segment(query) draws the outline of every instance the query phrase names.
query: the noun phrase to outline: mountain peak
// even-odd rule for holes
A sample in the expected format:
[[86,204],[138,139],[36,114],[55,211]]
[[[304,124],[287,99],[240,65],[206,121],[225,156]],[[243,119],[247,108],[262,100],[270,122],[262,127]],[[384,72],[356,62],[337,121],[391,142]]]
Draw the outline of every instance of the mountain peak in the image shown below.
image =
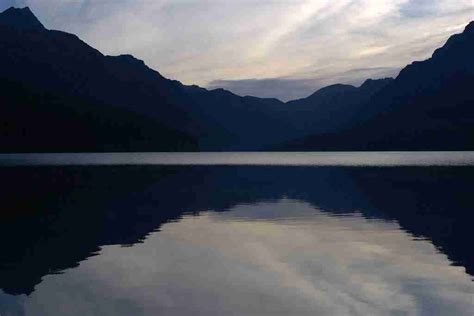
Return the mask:
[[29,7],[19,8],[10,7],[10,8],[0,13],[0,25],[4,25],[15,28],[25,30],[44,30],[45,28],[32,12]]
[[474,21],[471,21],[465,28],[464,32],[474,32]]
[[343,93],[356,89],[354,86],[346,84],[333,84],[328,86],[321,88],[315,92],[309,97],[311,97],[319,95],[331,95]]
[[375,79],[368,79],[363,82],[360,86],[359,88],[364,89],[372,89],[386,85],[394,80],[393,78],[385,77],[387,78]]
[[144,61],[137,58],[132,55],[128,54],[121,54],[123,55],[111,56],[112,57],[121,60],[130,64],[138,65],[141,66],[145,66],[145,65]]

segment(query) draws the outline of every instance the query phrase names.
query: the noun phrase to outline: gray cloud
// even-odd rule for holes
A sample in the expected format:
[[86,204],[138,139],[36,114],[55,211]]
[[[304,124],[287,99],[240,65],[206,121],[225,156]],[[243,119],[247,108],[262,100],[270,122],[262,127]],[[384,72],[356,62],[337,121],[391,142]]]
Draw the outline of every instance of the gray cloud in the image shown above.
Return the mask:
[[295,79],[274,78],[270,79],[254,79],[232,80],[215,80],[208,84],[207,88],[212,89],[219,88],[223,88],[239,95],[246,96],[258,96],[268,98],[276,98],[285,101],[291,100],[303,96],[307,96],[323,85],[321,82],[316,79]]
[[357,86],[369,78],[377,78],[392,77],[397,74],[399,68],[377,67],[372,68],[358,68],[339,73],[323,76],[317,76],[310,78],[279,78],[257,79],[229,80],[214,80],[207,85],[208,89],[223,88],[229,90],[236,94],[246,96],[246,95],[270,98],[277,98],[283,101],[288,101],[308,96],[323,87],[337,83],[349,84]]

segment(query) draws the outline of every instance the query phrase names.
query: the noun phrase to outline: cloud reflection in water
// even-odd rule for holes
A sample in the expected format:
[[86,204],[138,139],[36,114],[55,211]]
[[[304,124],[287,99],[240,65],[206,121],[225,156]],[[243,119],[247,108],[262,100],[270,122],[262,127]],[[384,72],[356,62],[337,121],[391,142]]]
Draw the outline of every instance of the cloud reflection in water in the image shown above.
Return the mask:
[[81,263],[78,268],[66,270],[63,275],[48,275],[27,300],[24,296],[14,297],[22,304],[27,315],[59,315],[63,311],[70,315],[311,315],[319,314],[330,315],[471,315],[474,310],[474,284],[462,267],[456,267],[427,240],[415,238],[401,229],[395,221],[368,219],[357,213],[333,215],[322,212],[308,203],[288,198],[277,201],[238,205],[224,213],[206,212],[198,216],[187,215],[181,221],[165,224],[160,232],[155,232],[143,243],[130,248],[115,246],[104,246],[99,255]]

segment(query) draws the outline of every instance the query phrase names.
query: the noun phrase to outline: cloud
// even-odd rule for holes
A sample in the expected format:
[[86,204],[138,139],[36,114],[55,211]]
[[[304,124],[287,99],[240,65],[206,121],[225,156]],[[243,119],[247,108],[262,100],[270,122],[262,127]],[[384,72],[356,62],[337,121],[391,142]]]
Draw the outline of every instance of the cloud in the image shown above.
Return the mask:
[[[271,95],[285,100],[305,96],[317,88],[321,77],[343,77],[353,69],[383,67],[399,69],[414,60],[425,59],[452,34],[459,32],[471,20],[474,13],[474,3],[470,0],[290,0],[271,0],[267,1],[247,0],[104,0],[100,1],[78,0],[17,0],[17,5],[29,5],[47,27],[76,33],[87,42],[107,54],[131,53],[168,77],[192,84],[214,87],[221,82],[223,87],[232,86],[237,93],[249,91],[256,96],[268,96],[273,91],[278,94]],[[275,83],[280,87],[265,90],[241,88],[256,79],[260,86]],[[362,78],[355,76],[342,83],[360,82]],[[308,88],[309,82],[316,82],[313,90]]]
[[371,68],[355,68],[344,72],[324,73],[323,69],[321,72],[305,78],[278,78],[256,79],[230,80],[216,80],[209,83],[207,87],[211,89],[222,88],[229,90],[239,95],[247,96],[248,95],[253,96],[257,95],[261,97],[272,98],[277,98],[283,101],[287,101],[309,96],[319,89],[332,84],[341,83],[358,86],[368,78],[382,78],[395,76],[398,72],[398,68],[379,67],[373,67]]
[[275,98],[286,101],[304,96],[308,96],[323,84],[316,79],[297,79],[275,78],[268,79],[254,79],[232,80],[214,80],[207,85],[208,89],[223,88],[229,90],[236,94],[244,96],[257,96],[268,98]]

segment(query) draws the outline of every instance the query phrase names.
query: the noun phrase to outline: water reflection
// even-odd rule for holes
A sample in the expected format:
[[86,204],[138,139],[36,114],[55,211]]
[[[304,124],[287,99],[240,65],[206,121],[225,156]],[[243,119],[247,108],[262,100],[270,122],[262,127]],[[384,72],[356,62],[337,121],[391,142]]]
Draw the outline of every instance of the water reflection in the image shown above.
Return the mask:
[[473,275],[474,259],[467,241],[471,239],[473,167],[394,168],[221,167],[54,167],[0,169],[4,189],[1,194],[0,255],[0,315],[55,315],[79,313],[83,315],[197,314],[312,314],[316,312],[334,314],[447,314],[472,314],[473,283],[468,273]]

